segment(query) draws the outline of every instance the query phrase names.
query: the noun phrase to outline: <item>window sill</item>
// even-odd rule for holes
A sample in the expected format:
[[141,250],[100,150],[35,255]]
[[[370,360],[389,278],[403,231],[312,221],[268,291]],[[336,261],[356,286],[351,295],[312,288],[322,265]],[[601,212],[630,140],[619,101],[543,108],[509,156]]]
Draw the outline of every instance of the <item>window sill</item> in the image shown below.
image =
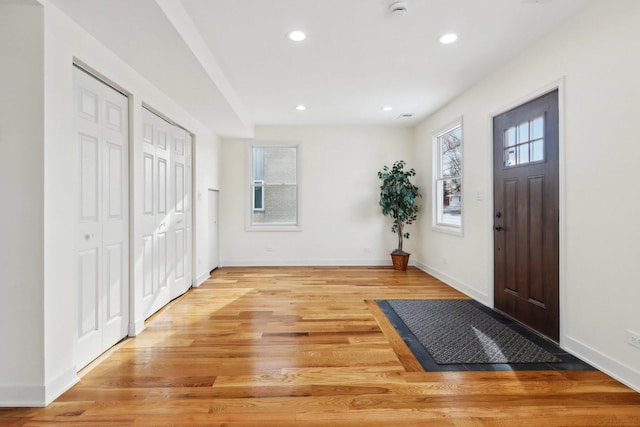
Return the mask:
[[298,232],[302,231],[300,225],[283,225],[275,224],[273,225],[249,225],[245,227],[245,231],[250,232]]
[[463,235],[463,230],[461,226],[456,226],[450,225],[452,226],[441,224],[435,224],[433,225],[432,226],[432,230],[438,232],[452,235],[462,237]]

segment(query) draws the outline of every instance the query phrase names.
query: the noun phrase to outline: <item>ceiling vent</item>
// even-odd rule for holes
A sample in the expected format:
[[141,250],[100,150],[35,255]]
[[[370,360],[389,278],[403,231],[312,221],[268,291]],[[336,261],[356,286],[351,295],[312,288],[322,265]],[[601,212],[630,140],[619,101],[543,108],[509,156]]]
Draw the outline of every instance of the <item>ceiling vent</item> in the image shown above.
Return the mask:
[[392,14],[395,15],[400,15],[405,14],[408,10],[408,5],[406,1],[395,1],[389,5],[389,9]]

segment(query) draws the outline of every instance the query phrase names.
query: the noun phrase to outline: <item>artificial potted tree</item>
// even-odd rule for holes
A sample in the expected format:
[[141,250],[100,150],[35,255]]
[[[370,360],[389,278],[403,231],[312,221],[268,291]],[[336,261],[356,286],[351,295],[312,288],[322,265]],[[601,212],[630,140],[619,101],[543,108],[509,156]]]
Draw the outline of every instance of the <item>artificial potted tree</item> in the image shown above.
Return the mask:
[[378,171],[378,176],[382,181],[380,188],[380,205],[385,216],[390,216],[393,220],[392,231],[398,235],[398,247],[391,253],[394,269],[403,271],[407,269],[410,254],[403,250],[403,238],[409,238],[409,233],[404,231],[404,225],[411,224],[416,219],[419,209],[416,199],[421,196],[418,187],[414,185],[410,182],[410,178],[416,174],[414,169],[404,170],[406,163],[402,160],[395,162],[391,168],[385,165],[382,171]]

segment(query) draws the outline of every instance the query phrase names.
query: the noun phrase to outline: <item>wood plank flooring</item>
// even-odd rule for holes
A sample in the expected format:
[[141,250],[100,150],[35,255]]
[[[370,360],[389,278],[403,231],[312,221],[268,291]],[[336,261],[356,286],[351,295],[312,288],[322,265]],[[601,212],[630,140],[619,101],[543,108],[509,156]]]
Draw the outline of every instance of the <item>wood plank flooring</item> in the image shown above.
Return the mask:
[[209,280],[156,314],[138,338],[125,340],[84,373],[78,384],[46,408],[0,408],[0,425],[31,426],[54,425],[177,425],[246,426],[262,425],[351,426],[427,425],[432,426],[640,426],[640,395],[599,371],[475,372],[424,372],[375,304],[374,299],[410,299],[467,298],[460,293],[415,268],[399,273],[390,268],[223,268],[215,271]]

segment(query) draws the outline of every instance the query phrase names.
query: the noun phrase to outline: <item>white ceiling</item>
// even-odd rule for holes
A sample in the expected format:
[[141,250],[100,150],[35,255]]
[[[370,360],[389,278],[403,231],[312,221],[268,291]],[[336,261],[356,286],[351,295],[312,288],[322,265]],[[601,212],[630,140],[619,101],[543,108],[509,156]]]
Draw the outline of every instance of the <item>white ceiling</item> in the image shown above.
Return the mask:
[[[50,1],[203,123],[222,136],[250,136],[253,125],[388,125],[413,126],[587,5],[592,0],[407,0],[408,12],[399,16],[389,12],[390,0],[52,0]],[[446,32],[457,32],[459,41],[445,47],[437,39]],[[293,28],[305,31],[308,39],[297,44],[286,36]],[[294,110],[297,104],[307,105],[305,112]],[[392,112],[381,111],[382,105],[392,105]],[[403,114],[413,114],[412,118],[397,118]]]

